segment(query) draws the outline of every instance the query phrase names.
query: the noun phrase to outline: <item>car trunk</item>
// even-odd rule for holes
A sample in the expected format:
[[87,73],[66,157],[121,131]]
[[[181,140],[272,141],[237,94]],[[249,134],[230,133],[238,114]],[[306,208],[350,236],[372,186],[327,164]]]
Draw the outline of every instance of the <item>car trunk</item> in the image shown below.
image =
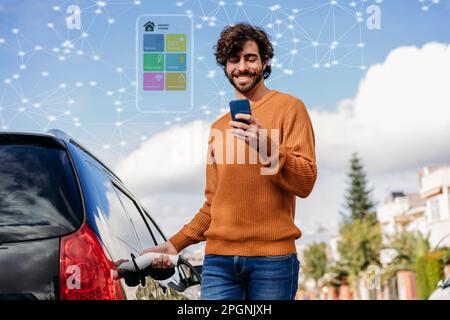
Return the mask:
[[0,139],[0,299],[58,299],[59,259],[59,249],[60,238],[77,230],[83,222],[83,207],[76,178],[71,162],[63,144],[53,137],[41,135],[19,134],[9,134],[1,133]]

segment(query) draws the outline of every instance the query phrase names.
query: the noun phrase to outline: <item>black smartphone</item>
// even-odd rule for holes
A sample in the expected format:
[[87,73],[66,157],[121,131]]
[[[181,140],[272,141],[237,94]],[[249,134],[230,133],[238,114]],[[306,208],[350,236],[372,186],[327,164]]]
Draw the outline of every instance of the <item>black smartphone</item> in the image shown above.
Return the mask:
[[236,114],[240,113],[247,114],[251,115],[251,112],[250,103],[248,99],[239,99],[237,100],[233,100],[229,102],[231,116],[232,120],[241,122],[246,123],[250,123],[242,119],[236,119]]

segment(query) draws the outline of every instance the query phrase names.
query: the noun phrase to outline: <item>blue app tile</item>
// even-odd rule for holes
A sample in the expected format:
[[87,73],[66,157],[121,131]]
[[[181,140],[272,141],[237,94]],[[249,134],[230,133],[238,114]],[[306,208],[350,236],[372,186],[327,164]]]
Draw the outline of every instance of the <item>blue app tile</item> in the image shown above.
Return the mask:
[[184,53],[167,53],[166,56],[166,71],[186,71],[186,54]]
[[144,34],[144,43],[143,48],[144,52],[163,52],[164,50],[164,34]]

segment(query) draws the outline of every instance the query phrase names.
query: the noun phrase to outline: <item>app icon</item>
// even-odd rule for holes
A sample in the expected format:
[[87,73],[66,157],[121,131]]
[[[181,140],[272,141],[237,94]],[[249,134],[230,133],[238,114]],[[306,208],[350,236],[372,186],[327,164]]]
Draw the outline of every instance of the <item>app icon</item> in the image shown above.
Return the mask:
[[186,74],[184,73],[166,73],[166,90],[171,91],[185,91],[186,89]]
[[164,34],[144,34],[143,37],[144,37],[144,41],[143,48],[144,52],[163,52],[164,50]]
[[144,91],[160,91],[164,90],[164,73],[160,72],[144,72],[143,77],[143,86]]
[[166,56],[166,71],[186,71],[186,54],[184,53],[167,53]]
[[144,71],[164,71],[164,54],[160,53],[144,53],[143,60],[143,67]]
[[166,34],[166,52],[186,52],[187,45],[186,44],[186,34]]

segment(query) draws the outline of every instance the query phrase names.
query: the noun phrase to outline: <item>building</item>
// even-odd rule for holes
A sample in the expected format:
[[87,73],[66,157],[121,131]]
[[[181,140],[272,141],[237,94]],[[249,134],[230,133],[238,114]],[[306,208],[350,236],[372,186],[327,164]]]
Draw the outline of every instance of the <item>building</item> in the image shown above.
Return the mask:
[[425,201],[419,193],[410,193],[406,194],[402,192],[393,192],[388,195],[383,204],[377,209],[377,217],[380,222],[383,240],[385,244],[389,242],[389,238],[403,230],[411,232],[419,231],[424,235],[426,235],[427,229],[426,208]]
[[450,246],[450,200],[449,196],[450,182],[450,166],[430,166],[422,168],[420,172],[420,195],[426,203],[426,214],[427,230],[430,235],[430,244],[432,249],[440,247]]

